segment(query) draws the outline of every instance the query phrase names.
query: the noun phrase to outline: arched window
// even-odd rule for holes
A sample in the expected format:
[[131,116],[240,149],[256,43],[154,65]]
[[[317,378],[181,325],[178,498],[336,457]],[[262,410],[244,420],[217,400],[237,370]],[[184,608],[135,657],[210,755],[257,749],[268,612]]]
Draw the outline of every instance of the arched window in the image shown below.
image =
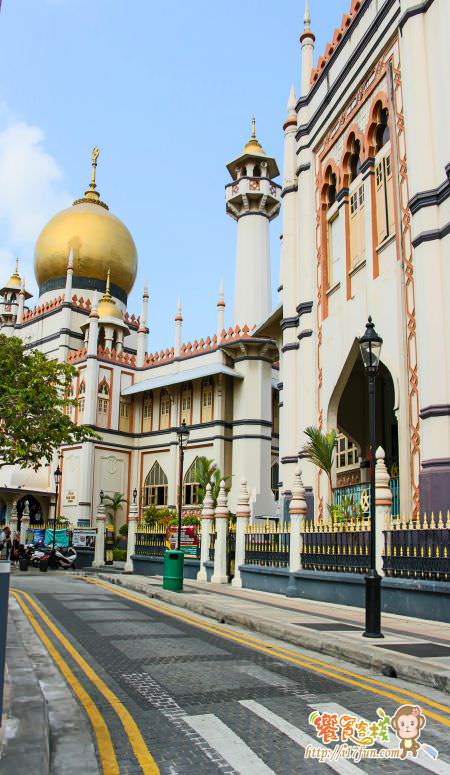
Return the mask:
[[184,478],[183,497],[183,503],[186,505],[195,505],[199,503],[198,491],[199,485],[196,468],[198,458],[196,458],[187,471]]
[[117,349],[117,330],[114,330],[112,338],[112,349],[115,350]]
[[274,495],[275,500],[278,501],[279,499],[279,466],[278,461],[273,461],[271,468],[271,488]]
[[146,392],[148,393],[144,393],[143,401],[142,428],[142,432],[149,432],[152,430],[153,410],[153,397],[151,392]]
[[380,106],[377,114],[377,125],[375,131],[375,145],[376,149],[375,168],[376,204],[377,238],[377,245],[395,233],[395,215],[393,182],[388,110]]
[[326,211],[326,237],[327,259],[327,289],[331,288],[341,281],[341,268],[344,251],[343,244],[343,228],[342,219],[340,220],[338,207],[336,203],[337,178],[330,165],[325,172],[324,208]]
[[389,142],[390,138],[390,132],[388,123],[389,117],[388,109],[384,108],[380,110],[378,120],[378,125],[376,129],[375,136],[376,152],[378,153],[384,145]]
[[98,336],[97,346],[99,347],[99,346],[103,349],[105,349],[105,331],[103,326],[99,327]]
[[77,415],[78,423],[82,424],[83,420],[85,405],[85,398],[86,386],[85,381],[86,380],[82,379],[79,386],[78,397],[78,413]]
[[109,415],[109,406],[110,392],[109,387],[105,379],[103,379],[98,388],[97,409],[97,425],[101,427],[108,427]]
[[355,138],[351,144],[351,152],[348,164],[349,164],[350,176],[350,182],[353,182],[360,173],[361,169],[361,148],[360,141]]
[[163,506],[167,505],[168,493],[168,481],[167,477],[157,460],[153,465],[145,480],[142,495],[142,503],[144,507],[150,505]]
[[165,390],[161,390],[160,397],[160,419],[159,426],[160,430],[170,428],[171,407],[171,403],[169,393]]
[[214,386],[213,382],[211,378],[207,378],[203,380],[201,388],[201,422],[207,422],[212,421],[213,417],[213,396]]
[[132,401],[130,397],[121,396],[119,403],[119,431],[130,432],[131,427],[132,411]]
[[261,169],[259,165],[257,164],[256,164],[253,171],[253,177],[261,177]]
[[181,402],[180,421],[180,425],[184,420],[188,426],[192,421],[192,383],[188,383],[183,386],[181,393]]

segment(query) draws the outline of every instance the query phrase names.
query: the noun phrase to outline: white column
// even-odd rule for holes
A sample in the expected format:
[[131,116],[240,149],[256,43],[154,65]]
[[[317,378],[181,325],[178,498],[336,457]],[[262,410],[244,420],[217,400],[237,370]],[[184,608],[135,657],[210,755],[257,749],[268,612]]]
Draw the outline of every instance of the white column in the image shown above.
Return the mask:
[[292,490],[292,498],[290,504],[289,512],[291,521],[290,532],[290,545],[289,568],[291,573],[301,569],[302,531],[307,511],[307,506],[305,498],[305,491],[302,480],[302,472],[298,466],[295,472]]
[[242,580],[239,566],[245,563],[245,538],[247,529],[249,522],[250,512],[249,495],[247,487],[247,481],[243,478],[241,481],[241,489],[237,505],[236,518],[235,561],[235,574],[232,582],[232,586],[242,588]]
[[103,566],[105,562],[105,529],[106,513],[105,508],[102,503],[98,509],[96,525],[97,529],[94,558],[92,566],[97,568]]
[[214,507],[213,500],[211,496],[211,485],[208,483],[206,487],[206,492],[203,505],[201,517],[201,545],[200,568],[197,577],[197,581],[207,581],[207,577],[205,565],[209,558],[209,542],[212,523],[214,516]]
[[29,528],[30,523],[29,508],[28,499],[25,502],[21,520],[20,537],[20,543],[25,545],[26,541],[26,535]]
[[124,571],[127,573],[133,573],[134,569],[133,562],[131,558],[135,551],[136,537],[138,517],[138,507],[136,503],[132,503],[130,507],[128,518],[127,556]]
[[68,259],[66,271],[66,280],[64,298],[64,302],[61,319],[61,327],[66,333],[60,333],[58,358],[60,362],[66,362],[69,353],[70,337],[69,333],[71,326],[71,319],[72,311],[71,306],[73,275],[73,266],[74,260],[73,249],[71,248]]
[[384,552],[384,534],[383,532],[387,518],[392,513],[392,493],[389,486],[389,475],[385,463],[385,451],[379,446],[376,452],[375,485],[375,499],[376,513],[375,517],[376,551],[376,570],[380,575],[384,575],[382,556]]
[[211,583],[224,584],[228,583],[227,568],[227,544],[228,522],[228,514],[227,495],[225,489],[225,483],[222,479],[219,494],[215,511],[216,531],[214,570]]
[[22,321],[24,309],[25,295],[25,289],[24,280],[22,280],[21,285],[21,289],[19,293],[18,306],[16,321],[16,324],[20,324]]
[[137,354],[136,363],[138,367],[142,367],[144,365],[145,355],[147,350],[148,332],[147,322],[148,318],[148,301],[149,297],[147,285],[145,283],[142,304],[142,309],[140,317],[140,323],[137,335]]
[[247,325],[251,327],[260,323],[270,315],[271,309],[271,283],[270,260],[269,218],[265,215],[255,212],[249,212],[239,216],[237,230],[237,241],[235,287],[235,297],[233,317],[234,323],[242,326]]
[[9,524],[10,526],[12,539],[14,539],[15,535],[17,531],[18,518],[17,513],[17,500],[14,500],[12,504],[11,513]]

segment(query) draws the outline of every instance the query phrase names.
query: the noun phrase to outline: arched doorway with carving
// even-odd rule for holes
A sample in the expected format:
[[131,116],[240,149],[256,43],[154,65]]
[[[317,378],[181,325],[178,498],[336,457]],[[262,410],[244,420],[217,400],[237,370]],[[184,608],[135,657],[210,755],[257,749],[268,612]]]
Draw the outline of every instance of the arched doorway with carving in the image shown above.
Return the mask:
[[[362,492],[367,491],[370,478],[369,443],[369,416],[368,383],[359,350],[359,346],[356,340],[345,363],[330,400],[326,427],[336,429],[338,434],[333,481],[334,489],[334,503],[341,503],[343,498],[351,497],[354,503],[359,503]],[[385,450],[386,464],[391,476],[391,488],[393,492],[393,514],[399,514],[399,480],[398,476],[399,462],[398,428],[397,423],[398,397],[395,383],[389,368],[381,361],[376,380],[376,447],[380,446]]]
[[30,524],[36,525],[43,524],[44,522],[43,510],[41,505],[37,499],[31,494],[25,494],[17,503],[17,507],[18,527],[20,528],[21,519],[22,517],[26,502],[28,501]]

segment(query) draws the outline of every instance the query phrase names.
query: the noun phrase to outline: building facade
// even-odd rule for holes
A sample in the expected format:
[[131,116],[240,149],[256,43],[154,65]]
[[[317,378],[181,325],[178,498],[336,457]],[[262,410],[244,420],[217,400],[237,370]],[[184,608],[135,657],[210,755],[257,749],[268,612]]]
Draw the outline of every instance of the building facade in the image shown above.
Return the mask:
[[[279,308],[258,331],[258,336],[280,327],[280,454],[282,491],[289,493],[305,427],[312,425],[341,432],[335,484],[355,485],[368,480],[368,391],[357,344],[370,314],[384,343],[377,383],[377,443],[384,447],[391,472],[398,480],[402,513],[448,509],[450,502],[450,314],[446,300],[450,287],[450,229],[449,98],[441,88],[441,74],[448,71],[450,56],[445,32],[448,7],[444,0],[419,3],[414,0],[355,0],[314,67],[314,35],[307,3],[301,42],[302,75],[299,99],[292,89],[285,124],[285,159],[283,196],[283,230]],[[326,516],[327,488],[325,479],[303,461],[304,479],[314,493],[316,517]]]

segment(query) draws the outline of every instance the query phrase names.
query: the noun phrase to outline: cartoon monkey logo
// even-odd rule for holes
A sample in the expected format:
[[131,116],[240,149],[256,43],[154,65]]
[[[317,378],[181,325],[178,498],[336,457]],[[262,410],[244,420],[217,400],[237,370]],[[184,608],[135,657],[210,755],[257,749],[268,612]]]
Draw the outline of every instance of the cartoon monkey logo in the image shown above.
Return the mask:
[[405,759],[409,751],[415,759],[422,746],[418,741],[422,730],[426,723],[425,715],[424,717],[419,706],[407,705],[402,705],[396,711],[390,722],[391,727],[395,732],[399,741],[401,752],[400,758]]

